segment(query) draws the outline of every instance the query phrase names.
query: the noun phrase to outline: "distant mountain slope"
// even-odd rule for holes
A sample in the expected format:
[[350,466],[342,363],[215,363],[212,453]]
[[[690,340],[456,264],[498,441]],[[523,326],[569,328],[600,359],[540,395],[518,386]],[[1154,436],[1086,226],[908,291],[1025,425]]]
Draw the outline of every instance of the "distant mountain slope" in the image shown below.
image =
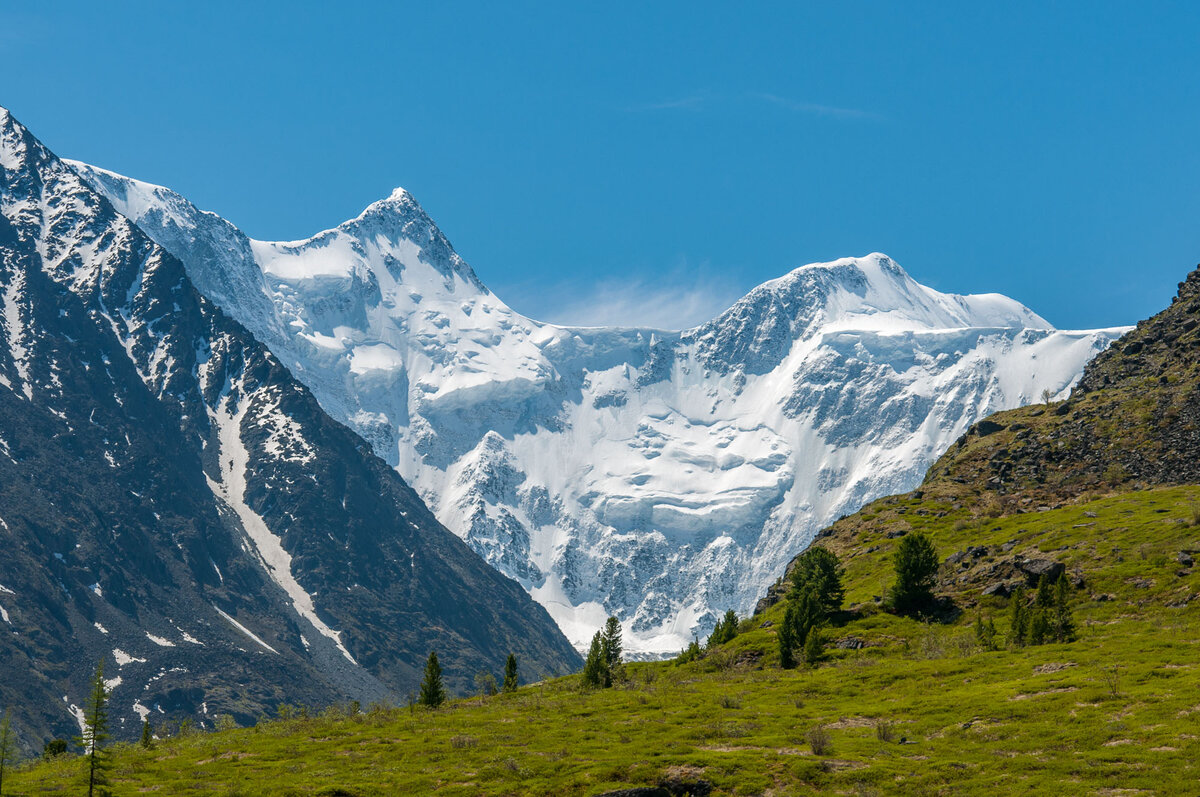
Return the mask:
[[622,617],[630,649],[649,654],[676,651],[730,607],[747,612],[762,589],[821,526],[876,497],[913,488],[936,457],[973,422],[994,411],[1065,393],[1087,361],[1122,331],[1061,332],[1019,303],[1001,296],[952,296],[921,286],[884,254],[805,266],[757,288],[713,321],[689,331],[556,327],[520,316],[485,288],[411,196],[399,189],[352,220],[301,242],[253,242],[231,224],[167,190],[79,163],[73,166],[157,241],[182,259],[199,289],[254,332],[333,415],[358,431],[419,491],[442,521],[503,572],[517,579],[545,606],[576,645],[583,645],[608,613]]
[[119,735],[135,735],[142,716],[204,719],[227,712],[246,722],[284,702],[322,705],[338,699],[374,700],[415,690],[427,651],[438,649],[453,688],[464,692],[479,668],[498,670],[509,650],[518,653],[526,678],[575,668],[579,658],[548,616],[517,584],[498,574],[438,523],[411,489],[354,434],[325,415],[309,392],[250,333],[195,291],[181,263],[146,236],[0,108],[0,540],[5,554],[0,558],[0,706],[12,706],[24,742],[77,732],[76,717],[97,659],[105,659]]

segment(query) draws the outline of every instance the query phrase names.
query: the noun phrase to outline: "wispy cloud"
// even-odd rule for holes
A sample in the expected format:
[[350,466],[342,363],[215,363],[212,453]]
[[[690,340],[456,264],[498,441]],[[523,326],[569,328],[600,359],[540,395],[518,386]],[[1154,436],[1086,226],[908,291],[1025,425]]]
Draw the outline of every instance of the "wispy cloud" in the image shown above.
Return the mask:
[[713,99],[708,95],[699,93],[686,96],[658,101],[631,105],[624,108],[625,112],[645,112],[669,110],[701,110]]
[[841,107],[798,101],[770,93],[757,93],[750,96],[757,99],[794,111],[807,114],[832,118],[850,120],[880,120],[884,118],[878,114],[865,110]]
[[737,102],[764,103],[802,114],[840,120],[880,121],[884,119],[882,115],[866,110],[800,101],[768,92],[756,92],[725,96],[702,92],[698,92],[689,95],[627,106],[622,110],[633,113],[677,110],[692,111],[708,110],[723,104],[728,105]]
[[642,277],[593,281],[571,280],[548,286],[508,287],[502,295],[516,309],[539,320],[566,326],[605,326],[644,327],[673,330],[687,329],[711,320],[743,295],[744,290],[727,277],[712,274],[709,269],[689,269],[681,267],[660,272],[654,278]]

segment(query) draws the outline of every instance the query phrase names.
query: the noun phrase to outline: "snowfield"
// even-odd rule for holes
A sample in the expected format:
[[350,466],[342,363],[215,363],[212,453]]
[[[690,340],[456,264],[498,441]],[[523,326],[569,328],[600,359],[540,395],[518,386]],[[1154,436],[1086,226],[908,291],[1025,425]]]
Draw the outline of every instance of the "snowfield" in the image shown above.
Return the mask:
[[399,188],[354,219],[302,242],[259,242],[167,190],[76,162],[76,170],[185,265],[198,288],[262,340],[334,417],[356,430],[421,494],[440,520],[500,571],[518,580],[549,612],[575,645],[582,648],[609,613],[621,618],[628,650],[647,657],[676,652],[731,607],[744,614],[787,562],[827,523],[877,497],[914,488],[930,464],[973,422],[995,411],[1066,394],[1087,361],[1126,330],[1060,331],[1018,302],[999,295],[954,296],[925,288],[882,253],[804,266],[758,287],[715,319],[690,331],[561,327],[537,322],[513,311],[486,288],[412,197]]

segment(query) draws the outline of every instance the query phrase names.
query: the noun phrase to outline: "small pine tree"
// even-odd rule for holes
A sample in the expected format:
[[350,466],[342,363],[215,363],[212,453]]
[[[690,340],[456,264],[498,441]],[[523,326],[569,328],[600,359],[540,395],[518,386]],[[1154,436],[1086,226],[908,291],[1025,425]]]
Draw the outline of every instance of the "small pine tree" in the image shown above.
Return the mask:
[[712,648],[717,645],[725,643],[735,638],[738,633],[738,626],[739,622],[736,612],[730,608],[717,623],[713,631],[708,640],[706,648]]
[[582,673],[583,685],[587,687],[600,688],[606,686],[605,660],[602,650],[602,633],[597,631],[592,640]]
[[1029,620],[1029,611],[1026,600],[1024,588],[1017,587],[1013,592],[1010,598],[1010,627],[1008,639],[1010,645],[1016,647],[1024,646],[1028,640]]
[[604,686],[608,687],[621,675],[622,667],[622,633],[620,623],[615,616],[610,616],[607,620],[601,638],[601,651],[607,675]]
[[815,588],[809,587],[802,592],[794,602],[796,613],[794,618],[793,635],[798,644],[803,645],[806,641],[811,631],[821,625],[825,616],[822,605]]
[[936,550],[930,540],[921,531],[903,536],[893,562],[896,578],[890,593],[893,609],[902,614],[917,613],[930,607],[934,601],[932,592],[939,566]]
[[11,726],[11,712],[6,710],[0,722],[0,795],[3,795],[3,780],[5,770],[8,764],[13,763],[16,744],[15,735]]
[[446,700],[446,694],[443,683],[440,664],[435,651],[431,651],[425,668],[424,677],[421,684],[419,702],[430,708],[437,708]]
[[974,629],[975,633],[976,643],[984,650],[990,651],[995,650],[996,644],[995,645],[996,630],[992,619],[989,615],[986,622],[981,614],[977,614]]
[[1029,620],[1028,641],[1030,645],[1043,645],[1051,639],[1051,627],[1049,611],[1046,607],[1039,605],[1035,602]]
[[151,749],[153,746],[153,738],[151,726],[148,719],[144,719],[143,724],[140,742],[142,748],[147,749]]
[[822,656],[824,647],[823,643],[822,634],[819,627],[815,627],[810,629],[805,639],[804,646],[804,655],[805,663],[810,667],[815,666]]
[[517,660],[514,654],[510,653],[508,656],[505,667],[503,686],[504,693],[511,693],[517,691],[519,681]]
[[55,738],[55,739],[48,740],[44,743],[43,752],[43,760],[51,760],[66,753],[68,749],[68,744],[67,740]]
[[692,641],[681,653],[675,660],[675,664],[684,664],[698,660],[703,657],[703,652],[697,638],[694,637]]
[[794,602],[788,601],[784,619],[777,633],[777,638],[779,646],[780,662],[781,668],[790,669],[795,666],[794,650],[796,643],[794,628],[796,624],[796,607]]
[[1039,580],[1035,598],[1035,605],[1040,608],[1048,609],[1052,607],[1054,602],[1054,592],[1053,587],[1046,575],[1042,575]]
[[808,589],[814,590],[823,615],[827,618],[841,610],[845,592],[842,583],[843,569],[837,556],[822,546],[812,546],[798,558],[792,574],[791,597],[797,597]]
[[85,712],[83,733],[77,742],[83,747],[88,761],[88,796],[93,797],[97,794],[106,795],[108,759],[103,749],[105,743],[109,738],[108,693],[104,680],[103,659],[101,659],[92,680],[91,688]]
[[1055,639],[1060,642],[1072,642],[1076,637],[1076,629],[1069,601],[1069,586],[1064,572],[1056,582],[1054,592],[1052,629]]

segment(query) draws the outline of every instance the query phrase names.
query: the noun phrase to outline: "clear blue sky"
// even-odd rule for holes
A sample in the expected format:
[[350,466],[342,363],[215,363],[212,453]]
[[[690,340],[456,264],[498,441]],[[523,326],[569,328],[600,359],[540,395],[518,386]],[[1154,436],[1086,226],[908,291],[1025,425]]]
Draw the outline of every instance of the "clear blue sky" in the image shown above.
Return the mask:
[[563,322],[687,323],[799,264],[877,250],[891,254],[920,281],[946,291],[1007,293],[1064,328],[1131,323],[1163,307],[1200,256],[1200,3],[841,3],[835,4],[641,3],[59,3],[0,5],[0,101],[58,153],[170,186],[261,239],[293,239],[335,225],[400,184],[414,193],[488,285],[520,312]]

